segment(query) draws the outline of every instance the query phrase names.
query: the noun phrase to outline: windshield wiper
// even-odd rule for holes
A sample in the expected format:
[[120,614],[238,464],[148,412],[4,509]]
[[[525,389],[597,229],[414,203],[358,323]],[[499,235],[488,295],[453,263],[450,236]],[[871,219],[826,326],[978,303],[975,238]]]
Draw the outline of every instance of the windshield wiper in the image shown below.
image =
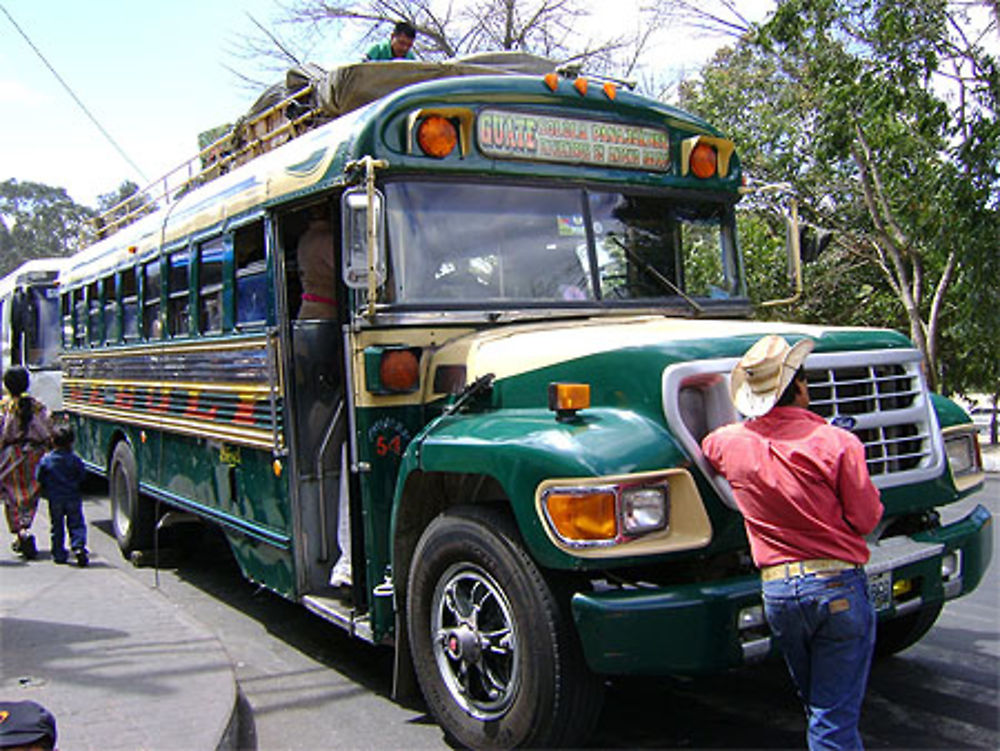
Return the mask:
[[688,303],[695,312],[700,314],[704,312],[704,308],[678,287],[674,283],[648,262],[634,254],[622,241],[612,234],[606,236],[619,247],[631,261],[639,265],[641,270],[647,273],[670,291],[681,297],[684,301]]

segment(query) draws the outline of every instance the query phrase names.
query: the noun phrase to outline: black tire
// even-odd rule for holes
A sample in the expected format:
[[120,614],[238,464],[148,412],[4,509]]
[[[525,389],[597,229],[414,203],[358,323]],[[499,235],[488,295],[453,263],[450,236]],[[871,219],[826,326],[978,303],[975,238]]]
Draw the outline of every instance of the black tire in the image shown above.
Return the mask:
[[876,659],[890,656],[904,650],[918,642],[933,626],[940,614],[943,606],[942,601],[934,604],[925,606],[913,612],[896,619],[880,622],[877,627],[875,654]]
[[415,549],[408,582],[407,619],[415,672],[428,707],[445,732],[461,745],[476,749],[565,746],[578,746],[589,736],[598,718],[603,692],[602,682],[587,669],[569,619],[542,574],[523,549],[517,530],[506,514],[482,507],[463,507],[443,513],[427,526]]
[[135,551],[152,549],[155,529],[155,507],[151,500],[140,495],[139,489],[137,465],[132,449],[126,441],[120,441],[115,447],[112,456],[108,479],[108,490],[111,503],[112,524],[118,545],[123,555],[127,558]]

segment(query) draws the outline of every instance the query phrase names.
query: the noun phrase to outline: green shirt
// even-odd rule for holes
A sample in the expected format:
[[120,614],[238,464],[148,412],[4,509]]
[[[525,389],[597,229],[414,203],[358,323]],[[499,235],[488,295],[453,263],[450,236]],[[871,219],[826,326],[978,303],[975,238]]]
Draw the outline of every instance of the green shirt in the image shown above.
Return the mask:
[[396,59],[407,59],[411,60],[416,59],[412,49],[408,51],[404,58],[395,58],[392,53],[391,45],[389,41],[385,41],[374,45],[365,53],[364,61],[390,61]]

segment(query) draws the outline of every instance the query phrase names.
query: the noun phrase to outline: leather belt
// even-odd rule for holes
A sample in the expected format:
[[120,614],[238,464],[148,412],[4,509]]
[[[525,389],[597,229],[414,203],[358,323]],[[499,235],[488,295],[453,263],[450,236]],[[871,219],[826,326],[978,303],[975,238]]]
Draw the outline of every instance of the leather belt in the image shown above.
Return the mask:
[[813,575],[829,575],[848,570],[859,568],[858,565],[834,559],[811,559],[801,561],[781,563],[775,565],[762,567],[760,573],[762,581],[768,581]]

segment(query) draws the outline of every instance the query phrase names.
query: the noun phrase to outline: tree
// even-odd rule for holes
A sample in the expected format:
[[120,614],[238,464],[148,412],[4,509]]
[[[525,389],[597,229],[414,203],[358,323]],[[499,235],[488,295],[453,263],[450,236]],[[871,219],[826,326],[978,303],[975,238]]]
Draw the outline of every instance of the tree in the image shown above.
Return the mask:
[[116,190],[98,196],[97,216],[94,221],[98,236],[102,236],[102,231],[118,229],[156,210],[156,204],[148,195],[141,192],[139,186],[131,180],[124,180]]
[[[632,32],[591,37],[580,34],[581,23],[591,15],[590,4],[581,0],[466,0],[460,3],[449,0],[356,0],[345,2],[322,0],[294,0],[286,5],[279,25],[296,31],[282,35],[260,23],[258,35],[244,40],[238,56],[258,63],[263,56],[284,67],[300,64],[324,29],[336,28],[339,43],[354,50],[351,56],[359,59],[361,51],[374,42],[387,38],[395,21],[408,20],[418,31],[415,47],[422,59],[433,61],[485,51],[520,51],[547,57],[561,64],[586,64],[588,72],[629,79],[636,74],[642,54],[657,26],[653,11],[643,8]],[[647,74],[642,82],[647,86],[663,86],[659,76]],[[247,82],[252,77],[238,73]]]
[[[713,61],[702,82],[684,91],[689,101],[737,137],[744,149],[744,164],[769,179],[790,182],[803,202],[809,222],[838,231],[833,251],[824,259],[825,271],[839,271],[835,295],[826,277],[823,297],[811,296],[798,312],[808,315],[832,300],[844,311],[886,314],[886,323],[901,321],[926,358],[931,385],[936,385],[942,369],[940,348],[946,315],[961,310],[949,295],[964,267],[975,266],[988,254],[997,252],[995,215],[998,202],[997,63],[966,30],[960,11],[939,0],[786,0],[760,29],[750,29],[731,51]],[[883,289],[891,291],[901,317],[884,310]],[[986,282],[975,273],[967,278],[969,286]]]
[[25,261],[36,258],[70,255],[82,246],[82,236],[87,228],[87,221],[95,215],[92,209],[74,203],[65,190],[33,182],[18,182],[15,178],[0,183],[0,275],[5,275]]

